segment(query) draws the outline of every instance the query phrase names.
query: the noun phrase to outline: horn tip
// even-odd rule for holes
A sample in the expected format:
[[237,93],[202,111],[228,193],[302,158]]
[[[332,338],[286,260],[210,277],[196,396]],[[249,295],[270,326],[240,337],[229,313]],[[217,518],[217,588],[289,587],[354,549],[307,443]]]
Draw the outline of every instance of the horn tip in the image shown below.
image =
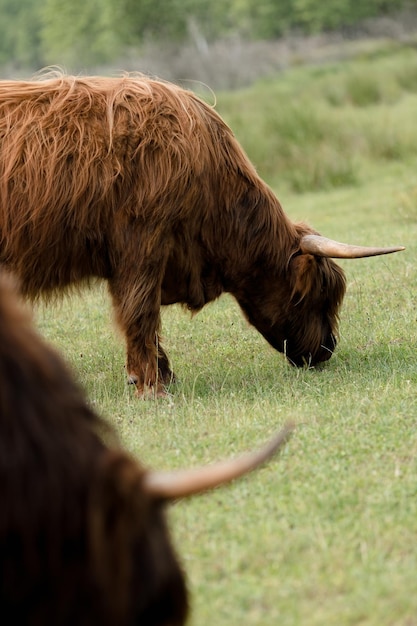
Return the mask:
[[394,246],[396,247],[392,247],[386,248],[387,253],[394,253],[398,252],[403,251],[406,249],[405,246]]

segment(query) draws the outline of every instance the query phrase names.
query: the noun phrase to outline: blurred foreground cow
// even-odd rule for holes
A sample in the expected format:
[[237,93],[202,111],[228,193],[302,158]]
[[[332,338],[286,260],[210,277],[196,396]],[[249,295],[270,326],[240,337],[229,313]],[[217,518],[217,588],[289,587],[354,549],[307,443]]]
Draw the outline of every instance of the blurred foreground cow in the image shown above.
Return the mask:
[[190,92],[173,85],[143,77],[101,78],[80,78],[60,76],[33,82],[0,81],[0,260],[19,275],[24,293],[33,299],[95,276],[107,280],[118,320],[127,342],[127,370],[140,395],[149,390],[162,394],[172,375],[167,357],[160,343],[160,306],[179,302],[195,312],[224,292],[230,292],[237,300],[250,323],[296,366],[329,360],[336,343],[338,312],[345,290],[344,272],[328,257],[348,258],[393,252],[401,248],[377,249],[346,246],[317,236],[307,225],[290,222],[270,188],[261,180],[228,127],[212,108]]
[[167,473],[147,471],[115,445],[111,447],[105,445],[97,433],[106,427],[90,408],[59,357],[35,334],[27,317],[16,305],[15,294],[0,280],[0,604],[3,621],[24,626],[179,626],[186,622],[188,606],[185,578],[171,543],[164,516],[164,502],[203,491],[233,479],[254,468],[275,453],[288,437],[291,427],[287,426],[264,449],[233,460],[204,468]]

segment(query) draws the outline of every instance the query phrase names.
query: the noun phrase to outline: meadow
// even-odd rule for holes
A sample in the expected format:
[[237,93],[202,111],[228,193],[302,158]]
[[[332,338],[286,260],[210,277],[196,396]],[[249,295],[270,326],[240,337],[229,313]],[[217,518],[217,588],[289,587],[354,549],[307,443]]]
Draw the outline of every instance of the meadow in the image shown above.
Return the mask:
[[293,219],[307,220],[319,231],[332,238],[365,245],[405,245],[407,251],[390,256],[340,262],[346,271],[348,287],[340,319],[340,342],[332,359],[323,367],[300,370],[290,367],[243,318],[236,303],[227,294],[194,317],[175,305],[163,311],[163,337],[178,379],[168,400],[138,401],[125,381],[123,340],[115,327],[105,286],[99,285],[52,306],[37,306],[34,317],[40,330],[65,355],[96,409],[115,426],[124,445],[148,466],[170,468],[201,464],[227,457],[261,444],[289,418],[297,423],[296,432],[280,457],[243,481],[186,502],[178,502],[168,511],[174,539],[188,576],[192,603],[191,625],[244,626],[324,626],[417,626],[417,399],[416,333],[417,165],[417,51],[396,49],[386,53],[322,67],[300,67],[240,92],[217,94],[218,107]]

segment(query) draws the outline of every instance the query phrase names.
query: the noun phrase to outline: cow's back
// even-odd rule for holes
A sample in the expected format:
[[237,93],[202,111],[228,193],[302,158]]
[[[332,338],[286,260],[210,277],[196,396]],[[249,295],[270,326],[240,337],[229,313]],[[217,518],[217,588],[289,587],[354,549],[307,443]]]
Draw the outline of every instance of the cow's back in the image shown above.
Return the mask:
[[21,279],[24,292],[31,296],[61,288],[91,276],[109,278],[125,246],[125,238],[145,227],[147,233],[176,223],[194,222],[198,229],[224,194],[220,187],[225,173],[244,165],[236,161],[234,150],[240,150],[230,131],[215,111],[190,92],[171,84],[140,77],[107,78],[58,76],[37,81],[0,81],[0,260],[14,269]]

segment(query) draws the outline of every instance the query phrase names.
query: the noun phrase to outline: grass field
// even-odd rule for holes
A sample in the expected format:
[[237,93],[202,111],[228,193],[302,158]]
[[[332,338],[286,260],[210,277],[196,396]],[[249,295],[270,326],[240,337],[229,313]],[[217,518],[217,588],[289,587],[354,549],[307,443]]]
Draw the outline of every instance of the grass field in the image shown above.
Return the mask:
[[[110,305],[105,288],[100,286],[53,307],[39,307],[35,313],[39,329],[66,355],[96,408],[117,427],[122,443],[146,464],[167,468],[193,465],[226,457],[260,444],[289,417],[298,423],[296,432],[281,457],[245,480],[222,490],[175,505],[170,511],[173,535],[188,576],[193,608],[190,626],[301,626],[417,626],[417,381],[416,350],[417,150],[393,158],[377,158],[370,153],[351,181],[296,194],[290,180],[274,186],[288,214],[295,219],[306,219],[325,235],[354,243],[378,245],[403,244],[408,250],[392,256],[341,262],[347,273],[348,289],[342,312],[340,342],[333,359],[322,369],[294,370],[244,320],[235,302],[226,295],[193,318],[176,306],[163,311],[163,334],[178,380],[170,400],[139,402],[125,382],[123,341],[112,323]],[[402,111],[401,134],[417,135],[417,97],[407,94],[391,103]],[[385,101],[360,110],[364,127],[383,123],[377,115],[395,116]],[[291,73],[270,89],[290,90],[295,78]],[[355,121],[352,105],[346,104],[346,113]]]

